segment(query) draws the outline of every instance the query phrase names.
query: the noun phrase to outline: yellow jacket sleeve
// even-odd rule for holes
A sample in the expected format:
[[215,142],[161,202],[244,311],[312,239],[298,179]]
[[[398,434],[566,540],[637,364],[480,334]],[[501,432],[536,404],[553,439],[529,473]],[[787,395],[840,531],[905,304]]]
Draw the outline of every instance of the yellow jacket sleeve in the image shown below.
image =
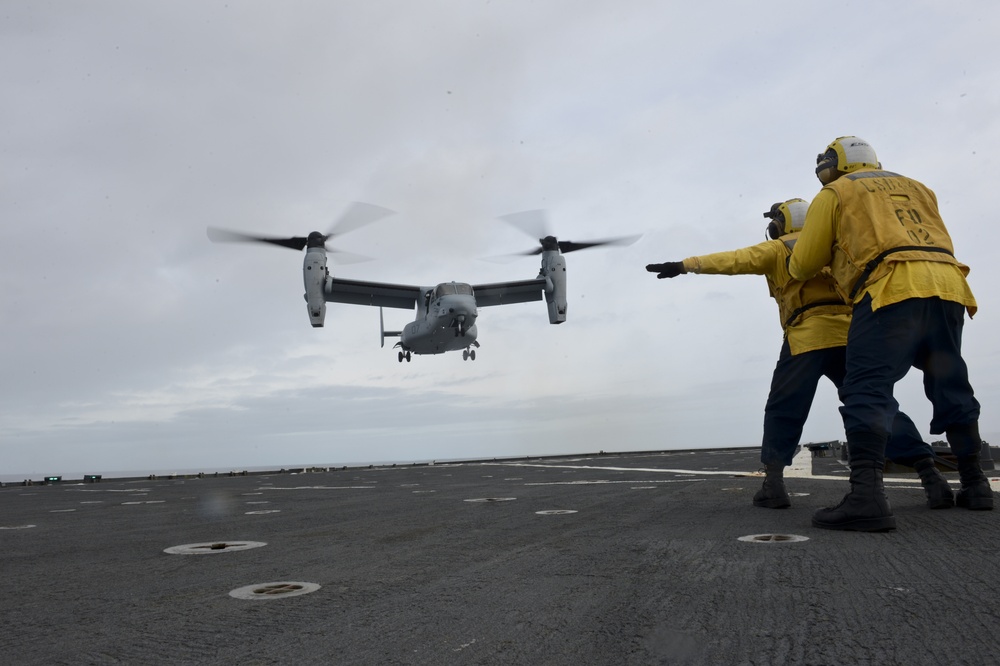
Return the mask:
[[766,241],[757,245],[736,250],[686,258],[683,262],[686,271],[692,273],[728,275],[742,275],[746,274],[767,275],[773,273],[776,262],[785,260],[781,256],[782,246],[781,241]]
[[803,281],[813,277],[825,266],[829,265],[833,257],[833,249],[836,237],[836,228],[839,217],[839,199],[835,193],[824,188],[815,197],[809,207],[802,230],[789,259],[789,273],[795,279]]

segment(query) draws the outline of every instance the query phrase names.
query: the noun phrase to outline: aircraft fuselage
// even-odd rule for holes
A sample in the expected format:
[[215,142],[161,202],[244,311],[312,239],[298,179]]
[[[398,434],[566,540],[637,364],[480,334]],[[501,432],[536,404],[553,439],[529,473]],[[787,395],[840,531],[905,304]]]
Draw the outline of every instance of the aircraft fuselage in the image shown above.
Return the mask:
[[401,348],[416,354],[435,354],[465,349],[475,344],[478,332],[476,322],[478,312],[475,298],[471,285],[451,282],[439,284],[435,289],[426,291],[424,302],[418,305],[417,319],[404,326],[400,336]]

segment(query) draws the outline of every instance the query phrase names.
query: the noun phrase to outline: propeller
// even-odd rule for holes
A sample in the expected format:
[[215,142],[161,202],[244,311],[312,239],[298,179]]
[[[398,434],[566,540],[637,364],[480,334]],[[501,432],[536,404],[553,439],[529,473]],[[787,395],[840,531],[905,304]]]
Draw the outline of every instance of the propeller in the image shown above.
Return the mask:
[[631,245],[642,236],[636,235],[595,240],[584,242],[562,241],[549,233],[548,228],[547,216],[545,210],[531,210],[502,216],[500,218],[528,235],[539,238],[540,247],[527,251],[515,254],[515,256],[527,256],[538,255],[545,251],[559,250],[563,254],[579,250],[608,245]]
[[207,229],[208,238],[214,242],[253,242],[271,244],[299,251],[307,247],[324,247],[330,251],[345,255],[349,254],[327,247],[326,243],[336,236],[342,235],[393,214],[394,211],[370,204],[354,202],[334,223],[326,234],[316,231],[311,232],[308,236],[295,236],[287,238],[255,235],[211,227]]

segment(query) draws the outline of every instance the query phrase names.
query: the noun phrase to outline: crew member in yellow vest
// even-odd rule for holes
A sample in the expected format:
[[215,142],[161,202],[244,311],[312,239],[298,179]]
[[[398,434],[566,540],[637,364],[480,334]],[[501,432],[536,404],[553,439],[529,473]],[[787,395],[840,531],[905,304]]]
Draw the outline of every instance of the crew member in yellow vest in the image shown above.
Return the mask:
[[965,278],[970,270],[954,258],[952,242],[940,214],[934,193],[918,181],[882,169],[871,146],[859,137],[836,138],[817,159],[816,175],[824,186],[809,206],[804,228],[791,254],[789,270],[793,278],[807,280],[829,267],[839,289],[853,304],[853,315],[848,336],[845,381],[839,392],[851,466],[851,490],[839,505],[815,512],[812,525],[830,529],[876,531],[894,530],[896,523],[884,491],[882,475],[887,441],[898,406],[892,388],[914,366],[923,372],[925,393],[933,405],[930,433],[945,434],[958,463],[961,485],[955,504],[974,510],[992,510],[993,494],[978,457],[983,448],[978,425],[980,406],[973,393],[960,347],[965,313],[974,316],[977,304]]
[[[845,377],[845,350],[852,309],[840,295],[828,270],[806,281],[793,280],[787,269],[787,262],[805,221],[808,204],[802,199],[791,199],[774,204],[764,216],[771,219],[766,230],[770,240],[744,249],[687,258],[683,261],[647,265],[647,271],[658,273],[657,278],[671,278],[683,273],[730,275],[765,275],[770,294],[777,302],[784,339],[774,371],[765,409],[761,457],[765,470],[763,486],[753,499],[754,506],[785,509],[791,505],[782,472],[791,463],[811,407],[820,378],[826,375],[839,389]],[[894,421],[888,456],[894,461],[918,469],[930,508],[947,508],[953,505],[953,492],[934,466],[932,449],[920,436],[912,421],[900,411]]]

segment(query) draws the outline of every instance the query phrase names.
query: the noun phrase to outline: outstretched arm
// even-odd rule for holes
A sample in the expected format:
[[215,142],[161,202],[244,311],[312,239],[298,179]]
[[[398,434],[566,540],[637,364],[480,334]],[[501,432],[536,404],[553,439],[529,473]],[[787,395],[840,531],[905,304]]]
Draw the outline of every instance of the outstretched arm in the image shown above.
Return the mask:
[[782,241],[770,240],[753,246],[736,250],[686,258],[681,262],[670,262],[659,264],[648,264],[647,271],[658,273],[657,278],[672,277],[684,273],[714,274],[723,275],[743,275],[747,274],[766,275],[773,273],[777,262],[784,263],[787,252]]

